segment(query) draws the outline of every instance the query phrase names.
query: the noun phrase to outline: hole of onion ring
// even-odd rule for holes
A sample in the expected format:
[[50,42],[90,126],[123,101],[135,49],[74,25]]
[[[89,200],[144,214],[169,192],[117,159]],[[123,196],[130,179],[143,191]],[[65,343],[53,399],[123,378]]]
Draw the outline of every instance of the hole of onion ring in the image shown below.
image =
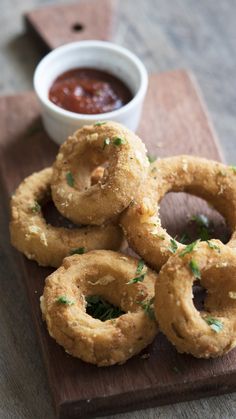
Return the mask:
[[204,302],[206,295],[207,292],[206,289],[201,286],[199,281],[196,281],[193,286],[193,303],[195,307],[198,311],[200,311],[204,310]]
[[[162,225],[173,238],[186,244],[190,243],[197,239],[205,240],[218,239],[225,243],[229,241],[231,233],[227,226],[224,218],[214,209],[210,208],[210,207],[205,200],[189,194],[180,192],[170,192],[164,196],[160,204],[160,214]],[[209,225],[204,227],[204,222],[202,227],[199,222],[199,216],[206,220]],[[191,219],[195,216],[195,220]]]
[[61,215],[56,208],[52,200],[51,200],[43,205],[42,204],[42,209],[43,215],[47,223],[55,227],[63,227],[71,229],[78,227],[70,221]]
[[98,319],[102,321],[105,321],[117,318],[126,313],[123,311],[118,307],[112,304],[107,301],[102,297],[98,295],[90,295],[86,297],[87,306],[86,304],[86,313],[90,315],[92,317],[96,319]]

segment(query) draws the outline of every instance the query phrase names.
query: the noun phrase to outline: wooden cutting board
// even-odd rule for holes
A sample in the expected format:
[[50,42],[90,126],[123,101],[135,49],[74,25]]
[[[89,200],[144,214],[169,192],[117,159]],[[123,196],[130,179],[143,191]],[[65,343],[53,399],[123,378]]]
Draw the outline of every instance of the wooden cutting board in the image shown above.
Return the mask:
[[[98,368],[71,357],[51,339],[42,320],[39,305],[39,298],[43,291],[44,279],[53,270],[39,267],[36,263],[28,260],[8,245],[7,252],[9,258],[16,257],[28,294],[35,326],[40,343],[58,417],[62,419],[88,418],[190,399],[233,391],[236,387],[236,350],[217,360],[199,360],[187,355],[179,355],[160,333],[152,345],[144,351],[145,356],[139,355],[130,360],[125,365],[105,368]],[[154,74],[150,78],[149,88],[144,107],[139,133],[152,155],[164,156],[183,153],[188,153],[220,160],[220,154],[215,136],[193,79],[185,71],[176,71],[159,75]],[[23,178],[33,172],[51,164],[56,156],[57,146],[46,136],[39,119],[39,110],[34,94],[30,92],[19,95],[0,98],[0,183],[3,195],[1,200],[8,202],[12,193]],[[162,206],[162,219],[170,231],[184,227],[189,214],[208,211],[209,216],[220,223],[220,219],[209,211],[200,201],[178,193],[178,206],[174,201],[177,197],[172,195]],[[9,222],[9,215],[6,208],[4,221]]]
[[69,42],[91,39],[102,40],[111,40],[115,25],[117,4],[117,0],[83,0],[70,4],[50,5],[33,10],[25,14],[25,20],[26,26],[29,32],[44,49],[49,50]]

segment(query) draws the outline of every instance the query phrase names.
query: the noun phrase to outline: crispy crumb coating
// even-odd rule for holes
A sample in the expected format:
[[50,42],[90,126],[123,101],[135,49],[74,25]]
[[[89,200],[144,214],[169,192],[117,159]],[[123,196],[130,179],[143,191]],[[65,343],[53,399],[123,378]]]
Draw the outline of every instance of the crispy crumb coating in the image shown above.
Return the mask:
[[[70,136],[60,149],[53,167],[52,190],[53,201],[60,212],[67,218],[75,223],[99,225],[119,214],[127,207],[136,194],[141,182],[146,177],[149,165],[144,144],[135,134],[120,124],[113,122],[108,122],[100,126],[92,125],[83,127]],[[90,182],[91,174],[95,168],[104,164],[106,168],[100,180],[94,184]],[[68,172],[73,176],[73,185],[68,184]]]
[[52,168],[47,168],[39,172],[35,173],[28,177],[20,184],[11,200],[11,214],[10,229],[11,243],[29,259],[37,261],[39,265],[57,267],[61,264],[64,257],[68,256],[73,249],[83,247],[87,250],[100,249],[109,249],[116,250],[120,248],[123,239],[121,229],[116,225],[110,223],[103,226],[89,226],[71,229],[62,227],[57,227],[47,224],[40,207],[40,203],[50,199],[51,192],[50,187],[52,172]]
[[[221,163],[197,157],[183,155],[158,160],[150,166],[149,176],[138,193],[135,200],[122,215],[121,220],[121,225],[130,246],[151,266],[159,270],[172,254],[170,250],[171,244],[171,237],[162,226],[159,216],[159,204],[163,197],[169,192],[186,192],[204,199],[224,216],[232,232],[232,235],[228,245],[236,249],[236,173],[232,168]],[[185,249],[183,243],[177,242],[178,250]]]
[[[180,353],[189,353],[199,358],[218,357],[228,352],[236,346],[236,254],[234,250],[224,245],[218,240],[210,240],[211,247],[205,242],[200,242],[193,251],[182,257],[177,254],[170,257],[159,273],[155,288],[155,312],[161,330]],[[207,292],[203,310],[199,311],[195,308],[193,301],[193,285],[195,278],[190,263],[192,259],[201,272],[200,284]]]
[[[64,259],[62,266],[47,278],[43,295],[41,299],[41,309],[50,334],[68,353],[85,361],[100,366],[106,366],[123,363],[151,343],[157,333],[157,322],[147,314],[141,306],[141,302],[150,300],[154,295],[154,286],[157,275],[149,269],[143,282],[132,284],[127,284],[129,280],[136,276],[138,260],[117,252],[98,250],[81,255],[75,255]],[[103,322],[90,316],[86,312],[86,302],[85,297],[91,295],[98,295],[119,308],[126,313],[117,318],[109,320]],[[61,304],[57,301],[62,296],[66,296],[72,304]]]

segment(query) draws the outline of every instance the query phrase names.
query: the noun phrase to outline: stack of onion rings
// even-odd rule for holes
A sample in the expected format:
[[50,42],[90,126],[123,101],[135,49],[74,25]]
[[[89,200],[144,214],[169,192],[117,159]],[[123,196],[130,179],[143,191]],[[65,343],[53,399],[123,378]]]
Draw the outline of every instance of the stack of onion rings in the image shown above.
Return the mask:
[[[81,128],[61,146],[53,167],[35,173],[24,180],[12,198],[10,230],[13,245],[30,259],[36,260],[40,265],[60,268],[47,278],[41,302],[41,307],[50,335],[72,355],[99,366],[105,366],[122,363],[139,352],[153,340],[157,332],[157,324],[179,351],[205,358],[221,356],[236,346],[236,253],[236,202],[235,169],[213,161],[191,156],[178,156],[157,161],[149,167],[145,147],[137,136],[119,124],[109,122]],[[226,246],[216,240],[186,246],[173,239],[161,225],[158,207],[162,198],[170,191],[184,191],[205,199],[224,216],[233,233]],[[86,313],[86,299],[90,296],[100,297],[125,312],[118,317],[102,321]],[[40,205],[52,198],[59,212],[75,223],[85,226],[72,229],[47,224]],[[198,311],[193,304],[192,287],[196,279],[208,291],[203,310]],[[121,214],[120,223],[131,248],[144,258],[139,261],[123,254],[111,251],[120,249],[122,241],[121,229],[116,225]],[[144,262],[160,271],[159,276],[146,267]],[[170,245],[174,241],[174,252]],[[155,311],[157,323],[153,316]]]

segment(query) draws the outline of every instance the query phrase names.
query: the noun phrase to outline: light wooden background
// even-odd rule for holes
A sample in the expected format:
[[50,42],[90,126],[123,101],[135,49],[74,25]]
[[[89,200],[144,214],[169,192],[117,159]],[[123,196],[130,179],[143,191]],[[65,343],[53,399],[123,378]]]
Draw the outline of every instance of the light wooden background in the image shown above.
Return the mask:
[[[117,26],[114,31],[114,41],[130,48],[141,57],[149,71],[163,71],[176,68],[190,68],[195,73],[201,87],[228,163],[236,164],[236,6],[236,0],[120,0]],[[1,275],[0,326],[0,419],[53,419],[54,417],[47,381],[29,311],[27,299],[19,277],[12,274],[4,254],[4,248],[0,248],[0,272],[9,272],[9,276]],[[31,88],[33,71],[40,57],[35,45],[24,33],[22,22],[22,13],[40,5],[55,3],[68,3],[64,1],[33,0],[0,0],[0,94],[13,93]],[[222,396],[114,416],[114,419],[195,418],[222,418],[227,419],[236,418],[236,394]],[[0,208],[0,227],[1,243],[7,240],[7,226],[2,225]]]

